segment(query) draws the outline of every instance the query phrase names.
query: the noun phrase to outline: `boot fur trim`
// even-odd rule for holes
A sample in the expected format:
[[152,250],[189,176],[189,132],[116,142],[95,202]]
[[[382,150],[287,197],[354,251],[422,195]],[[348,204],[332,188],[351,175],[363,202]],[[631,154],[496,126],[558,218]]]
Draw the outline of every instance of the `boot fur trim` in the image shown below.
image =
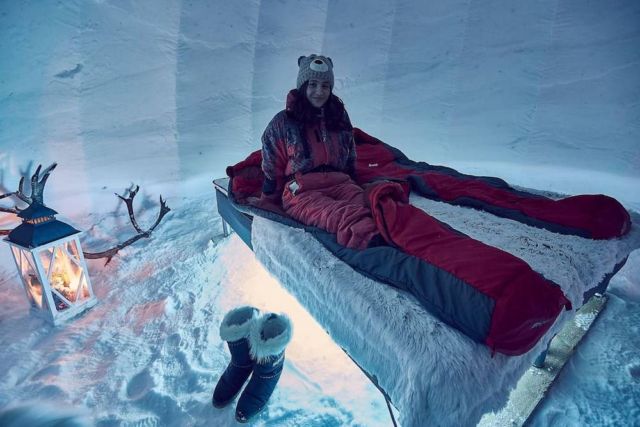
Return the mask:
[[249,336],[252,323],[259,317],[259,310],[250,306],[243,306],[230,310],[224,317],[220,327],[220,336],[222,340],[231,342],[236,341]]
[[284,350],[292,338],[292,324],[289,318],[284,314],[280,314],[266,313],[257,319],[251,329],[249,337],[250,353],[253,359],[258,363],[264,363],[268,361],[272,358],[280,355]]

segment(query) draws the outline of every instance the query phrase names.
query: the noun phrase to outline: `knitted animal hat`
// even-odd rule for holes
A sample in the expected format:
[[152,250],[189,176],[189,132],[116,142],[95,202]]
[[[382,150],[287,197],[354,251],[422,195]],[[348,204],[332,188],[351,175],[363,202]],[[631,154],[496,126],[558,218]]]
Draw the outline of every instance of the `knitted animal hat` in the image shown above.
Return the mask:
[[299,70],[297,81],[297,89],[299,89],[304,83],[313,78],[324,80],[328,80],[332,89],[334,85],[333,65],[331,58],[313,54],[308,56],[300,56],[298,60]]

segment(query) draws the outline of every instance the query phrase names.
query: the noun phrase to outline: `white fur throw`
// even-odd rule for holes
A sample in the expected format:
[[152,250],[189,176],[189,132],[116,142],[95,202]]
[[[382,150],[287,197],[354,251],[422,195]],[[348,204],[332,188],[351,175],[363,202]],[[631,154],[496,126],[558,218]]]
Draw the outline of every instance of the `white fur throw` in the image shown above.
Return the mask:
[[[527,354],[512,357],[498,354],[492,357],[487,347],[474,341],[430,315],[411,295],[364,277],[335,257],[307,232],[255,216],[252,228],[252,242],[257,258],[281,283],[327,330],[335,342],[346,350],[357,363],[371,375],[375,376],[400,412],[403,427],[434,425],[464,426],[477,424],[483,413],[500,409],[506,403],[510,391],[545,346],[548,340],[573,313],[564,312],[544,338]],[[622,239],[599,241],[557,234],[479,211],[432,201],[419,197],[412,197],[411,202],[431,215],[474,238],[518,256],[543,275],[559,284],[576,309],[581,305],[583,292],[595,286],[629,253],[640,246],[639,215],[633,215],[634,225],[630,233]]]
[[230,310],[224,317],[220,327],[220,336],[223,341],[233,342],[249,336],[252,325],[259,316],[259,312],[256,308],[248,306],[242,306]]
[[[271,360],[282,353],[292,338],[293,332],[292,324],[289,318],[284,314],[276,314],[268,313],[255,320],[250,333],[249,340],[251,356],[256,360],[256,362],[261,364]],[[275,336],[264,337],[263,332],[268,328],[277,331]]]

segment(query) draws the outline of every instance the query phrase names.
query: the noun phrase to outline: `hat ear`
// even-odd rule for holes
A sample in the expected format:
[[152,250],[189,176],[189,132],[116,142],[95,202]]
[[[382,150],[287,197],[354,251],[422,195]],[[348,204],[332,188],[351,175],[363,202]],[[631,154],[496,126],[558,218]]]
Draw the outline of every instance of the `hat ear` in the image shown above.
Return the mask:
[[301,64],[301,61],[305,58],[304,54],[302,57],[301,55],[298,59],[298,66],[302,65]]
[[333,67],[333,63],[331,58],[330,57],[326,57],[327,61],[329,62],[332,67]]

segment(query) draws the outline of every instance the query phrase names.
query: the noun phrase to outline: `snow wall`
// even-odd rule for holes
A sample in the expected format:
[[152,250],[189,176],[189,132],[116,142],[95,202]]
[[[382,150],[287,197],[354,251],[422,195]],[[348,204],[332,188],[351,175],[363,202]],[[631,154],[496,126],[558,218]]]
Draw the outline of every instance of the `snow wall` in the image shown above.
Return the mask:
[[492,0],[373,1],[369,0],[195,1],[76,0],[59,2],[9,1],[0,3],[0,168],[3,188],[15,189],[20,175],[34,170],[28,163],[60,163],[48,184],[46,202],[72,216],[101,210],[101,203],[133,182],[171,197],[183,191],[185,185],[208,186],[211,179],[224,175],[224,167],[260,147],[260,134],[272,116],[283,107],[285,94],[295,83],[298,56],[315,52],[330,55],[335,65],[335,93],[344,99],[354,124],[403,150],[409,157],[456,167],[463,172],[501,176],[514,184],[569,193],[608,193],[632,208],[640,208],[640,32],[640,2],[633,0],[590,1],[578,0]]

